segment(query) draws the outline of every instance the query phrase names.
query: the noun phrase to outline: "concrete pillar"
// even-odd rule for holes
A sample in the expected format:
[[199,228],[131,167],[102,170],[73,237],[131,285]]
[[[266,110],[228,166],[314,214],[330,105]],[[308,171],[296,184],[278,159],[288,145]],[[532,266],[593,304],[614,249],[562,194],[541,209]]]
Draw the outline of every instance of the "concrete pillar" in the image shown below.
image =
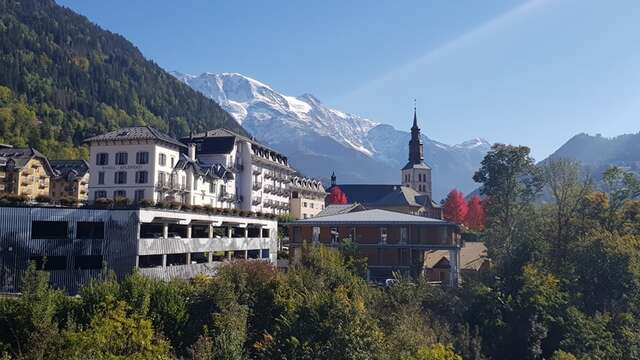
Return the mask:
[[233,252],[229,251],[227,253],[227,258],[230,262],[232,259],[232,253]]
[[168,238],[168,225],[167,223],[163,223],[163,238]]
[[187,253],[186,256],[186,263],[187,265],[191,264],[191,253]]
[[139,255],[137,255],[135,261],[135,268],[139,268]]
[[248,227],[245,227],[244,230],[244,236],[246,240],[248,237]]
[[231,238],[232,236],[232,227],[228,227],[227,230],[227,237]]
[[193,238],[192,237],[192,225],[190,224],[188,225],[187,226],[187,236],[185,236],[189,239]]
[[449,259],[450,267],[449,278],[450,286],[455,287],[459,286],[460,276],[460,269],[459,265],[460,261],[459,256],[460,258],[460,249],[455,249],[453,250],[449,250]]
[[209,239],[212,239],[213,237],[213,226],[214,225],[210,224],[209,223],[208,234]]
[[162,256],[162,266],[165,267],[167,266],[167,256],[168,255],[164,254]]
[[211,252],[208,252],[208,263],[212,263],[213,261],[213,252],[209,251]]
[[244,259],[247,260],[248,258],[248,250],[244,250]]

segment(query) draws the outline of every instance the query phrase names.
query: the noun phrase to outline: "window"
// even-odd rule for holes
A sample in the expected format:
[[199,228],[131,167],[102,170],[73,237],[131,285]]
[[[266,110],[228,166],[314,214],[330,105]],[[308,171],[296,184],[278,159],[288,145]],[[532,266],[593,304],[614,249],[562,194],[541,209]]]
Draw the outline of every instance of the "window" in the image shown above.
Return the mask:
[[94,194],[95,199],[104,198],[108,197],[106,191],[95,191],[95,196]]
[[262,258],[269,258],[269,249],[262,249]]
[[81,255],[75,257],[75,262],[74,267],[77,271],[78,269],[82,270],[92,270],[101,269],[103,264],[103,256],[99,255]]
[[68,223],[65,221],[32,221],[32,225],[31,234],[32,239],[66,239],[67,237]]
[[315,208],[314,207],[314,203],[311,203],[309,204],[311,209]]
[[76,229],[76,239],[104,239],[104,222],[77,222]]
[[169,266],[185,265],[186,263],[187,258],[186,253],[181,253],[179,254],[167,254],[166,257],[166,265]]
[[102,172],[98,172],[98,183],[99,185],[103,185],[105,180],[105,173],[101,171]]
[[149,157],[149,153],[145,151],[143,152],[137,152],[136,155],[136,163],[139,164],[148,164]]
[[66,270],[66,256],[30,256],[29,261],[35,262],[36,268],[42,270]]
[[139,256],[138,259],[138,267],[141,268],[147,268],[162,267],[162,263],[163,255],[145,255],[143,256]]
[[385,227],[381,227],[380,230],[380,243],[382,244],[386,244],[387,242],[387,228]]
[[212,181],[210,181],[209,186],[209,192],[213,194],[215,194],[216,186],[215,188],[215,183]]
[[338,243],[339,241],[339,232],[337,227],[332,227],[330,231],[331,231],[331,243],[334,244]]
[[118,171],[114,173],[114,183],[117,184],[126,184],[127,182],[127,172],[125,171]]
[[408,235],[407,228],[405,227],[401,227],[400,230],[400,242],[402,243],[406,243],[408,239]]
[[260,250],[258,249],[254,249],[252,250],[248,250],[247,253],[247,258],[250,259],[256,259],[260,258]]
[[107,165],[108,165],[108,153],[98,153],[96,156],[96,165],[102,166]]
[[134,198],[135,202],[140,202],[145,199],[143,198],[145,197],[144,190],[135,190],[134,194]]
[[140,239],[157,238],[163,238],[163,224],[159,223],[140,223]]
[[114,198],[126,198],[126,191],[124,190],[118,190],[114,191]]
[[128,153],[124,152],[119,152],[115,154],[115,164],[118,165],[127,165],[128,161]]
[[172,169],[174,166],[174,159],[172,156],[170,159],[170,165]]
[[319,241],[320,231],[320,227],[316,226],[315,225],[312,229],[312,240],[313,242],[317,242]]
[[305,207],[307,207],[307,202],[303,202],[303,207],[307,208]]
[[263,228],[262,231],[262,237],[265,238],[269,238],[270,234],[270,233],[269,229],[267,229]]
[[196,253],[191,253],[191,264],[197,264],[208,263],[208,254],[210,253],[204,252],[194,252]]
[[148,172],[146,171],[137,171],[135,174],[135,182],[139,184],[146,184],[148,181]]
[[166,177],[164,172],[160,171],[158,173],[158,183],[159,185],[163,185],[166,184]]
[[159,165],[161,166],[165,166],[166,164],[166,154],[160,153],[159,156]]

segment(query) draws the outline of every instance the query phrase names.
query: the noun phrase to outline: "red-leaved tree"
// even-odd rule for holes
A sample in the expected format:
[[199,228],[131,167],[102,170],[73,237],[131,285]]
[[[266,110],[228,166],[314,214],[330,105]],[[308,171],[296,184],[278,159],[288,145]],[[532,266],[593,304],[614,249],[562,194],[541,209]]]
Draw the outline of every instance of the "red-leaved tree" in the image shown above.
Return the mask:
[[467,206],[468,210],[464,222],[466,226],[472,230],[480,231],[484,229],[485,217],[485,212],[483,204],[481,198],[477,195],[473,195],[469,200]]
[[458,190],[454,189],[448,194],[443,207],[443,214],[445,219],[456,223],[460,224],[464,223],[467,212],[467,204],[464,198],[464,194]]
[[338,186],[334,186],[330,191],[329,195],[327,200],[328,204],[347,204],[348,200],[346,195]]

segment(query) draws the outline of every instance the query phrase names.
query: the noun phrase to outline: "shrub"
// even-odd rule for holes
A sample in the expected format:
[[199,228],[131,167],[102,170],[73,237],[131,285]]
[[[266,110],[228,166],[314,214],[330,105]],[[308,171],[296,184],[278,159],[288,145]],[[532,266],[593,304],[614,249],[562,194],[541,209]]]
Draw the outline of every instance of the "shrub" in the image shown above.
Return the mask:
[[165,201],[161,200],[161,201],[156,202],[155,207],[157,208],[164,209],[169,208],[169,203]]
[[175,209],[177,210],[181,209],[182,205],[180,202],[176,201],[172,201],[169,205],[169,206],[171,209]]
[[205,208],[203,206],[197,205],[193,205],[191,208],[193,212],[196,212],[201,213],[205,211]]
[[142,200],[138,203],[140,207],[153,207],[155,205],[153,201],[149,200]]
[[213,214],[215,212],[215,208],[214,208],[210,205],[205,205],[203,208],[204,212],[206,212],[208,214]]
[[112,206],[114,202],[112,199],[108,198],[97,198],[94,203],[97,206],[103,208],[111,207]]
[[76,198],[72,197],[64,197],[59,199],[59,203],[62,205],[67,206],[76,206],[79,202]]
[[6,200],[11,203],[24,203],[29,201],[29,197],[25,195],[9,194],[8,193],[5,197]]
[[40,194],[35,197],[35,201],[41,203],[50,203],[51,201],[51,200],[50,196],[42,194]]
[[193,211],[193,206],[188,204],[182,204],[182,207],[181,205],[182,210],[187,211]]
[[114,205],[117,206],[129,206],[131,202],[130,201],[128,198],[124,197],[118,197],[114,199]]

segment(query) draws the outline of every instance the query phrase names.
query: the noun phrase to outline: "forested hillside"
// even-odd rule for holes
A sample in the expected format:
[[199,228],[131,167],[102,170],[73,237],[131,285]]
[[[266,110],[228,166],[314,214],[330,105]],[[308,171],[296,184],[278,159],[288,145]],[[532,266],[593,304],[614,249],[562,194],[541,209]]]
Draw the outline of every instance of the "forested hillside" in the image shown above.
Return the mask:
[[82,151],[72,150],[86,137],[119,127],[142,124],[152,125],[175,136],[186,135],[190,130],[199,131],[206,128],[225,127],[245,133],[243,129],[213,101],[196,92],[167,73],[156,64],[144,58],[141,52],[122,36],[103,30],[83,17],[48,0],[0,0],[0,85],[5,86],[2,90],[3,97],[0,101],[0,142],[21,146],[32,145],[55,159],[74,153],[79,156]]

